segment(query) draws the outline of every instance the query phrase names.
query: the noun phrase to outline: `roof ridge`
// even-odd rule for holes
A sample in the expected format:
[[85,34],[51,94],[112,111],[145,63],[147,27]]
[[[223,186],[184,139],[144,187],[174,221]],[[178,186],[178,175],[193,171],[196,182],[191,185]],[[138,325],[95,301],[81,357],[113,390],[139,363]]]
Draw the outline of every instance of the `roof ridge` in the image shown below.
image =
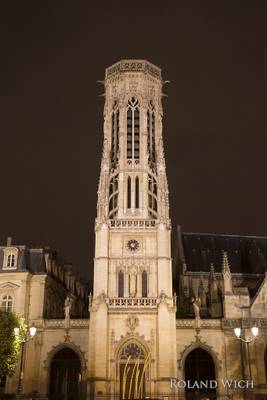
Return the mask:
[[242,238],[246,238],[263,239],[267,239],[267,236],[251,235],[233,234],[224,234],[212,233],[206,232],[208,233],[202,232],[181,232],[182,235],[189,235],[212,236],[229,237]]

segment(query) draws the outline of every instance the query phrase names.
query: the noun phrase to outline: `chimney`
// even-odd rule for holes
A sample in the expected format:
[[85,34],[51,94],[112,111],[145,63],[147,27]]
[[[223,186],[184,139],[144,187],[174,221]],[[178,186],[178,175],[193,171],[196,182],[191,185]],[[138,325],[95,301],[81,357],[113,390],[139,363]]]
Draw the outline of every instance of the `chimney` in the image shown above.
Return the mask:
[[11,247],[12,245],[12,237],[7,237],[7,247]]

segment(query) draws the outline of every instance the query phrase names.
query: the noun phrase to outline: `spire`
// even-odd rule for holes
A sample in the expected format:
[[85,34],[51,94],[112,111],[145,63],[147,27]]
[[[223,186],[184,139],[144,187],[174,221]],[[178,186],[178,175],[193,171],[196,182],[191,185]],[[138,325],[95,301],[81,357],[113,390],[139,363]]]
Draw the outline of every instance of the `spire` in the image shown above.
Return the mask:
[[213,263],[211,263],[210,268],[209,284],[210,296],[211,303],[215,303],[218,302],[218,290],[217,279],[215,275],[215,272]]
[[209,278],[210,282],[212,281],[216,281],[216,279],[214,265],[212,262],[210,265],[210,274]]
[[228,255],[226,251],[223,251],[222,271],[223,276],[224,288],[224,294],[232,294],[233,292],[232,277],[229,264]]
[[223,256],[222,271],[224,273],[231,273],[230,268],[228,257],[228,255],[226,251],[223,251]]

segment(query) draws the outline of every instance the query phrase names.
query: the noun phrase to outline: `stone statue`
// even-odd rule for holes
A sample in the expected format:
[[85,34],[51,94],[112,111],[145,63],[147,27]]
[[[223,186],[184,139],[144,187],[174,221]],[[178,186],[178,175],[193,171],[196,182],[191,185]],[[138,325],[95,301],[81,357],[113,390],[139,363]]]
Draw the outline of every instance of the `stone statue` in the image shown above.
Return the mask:
[[70,312],[73,302],[73,297],[72,299],[71,295],[67,295],[67,296],[65,300],[64,307],[65,319],[70,319]]
[[131,297],[135,297],[136,295],[136,275],[135,271],[132,271],[130,275],[130,295]]
[[201,301],[200,297],[197,297],[192,299],[193,301],[193,306],[195,315],[195,319],[198,320],[200,319],[200,311]]

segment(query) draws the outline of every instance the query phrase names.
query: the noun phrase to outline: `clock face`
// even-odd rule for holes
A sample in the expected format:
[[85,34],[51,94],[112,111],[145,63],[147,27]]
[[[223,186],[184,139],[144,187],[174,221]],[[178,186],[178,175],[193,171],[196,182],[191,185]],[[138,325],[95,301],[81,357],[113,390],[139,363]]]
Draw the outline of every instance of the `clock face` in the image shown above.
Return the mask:
[[128,241],[127,244],[127,248],[131,251],[136,251],[139,247],[139,242],[137,240],[133,239],[132,239]]

